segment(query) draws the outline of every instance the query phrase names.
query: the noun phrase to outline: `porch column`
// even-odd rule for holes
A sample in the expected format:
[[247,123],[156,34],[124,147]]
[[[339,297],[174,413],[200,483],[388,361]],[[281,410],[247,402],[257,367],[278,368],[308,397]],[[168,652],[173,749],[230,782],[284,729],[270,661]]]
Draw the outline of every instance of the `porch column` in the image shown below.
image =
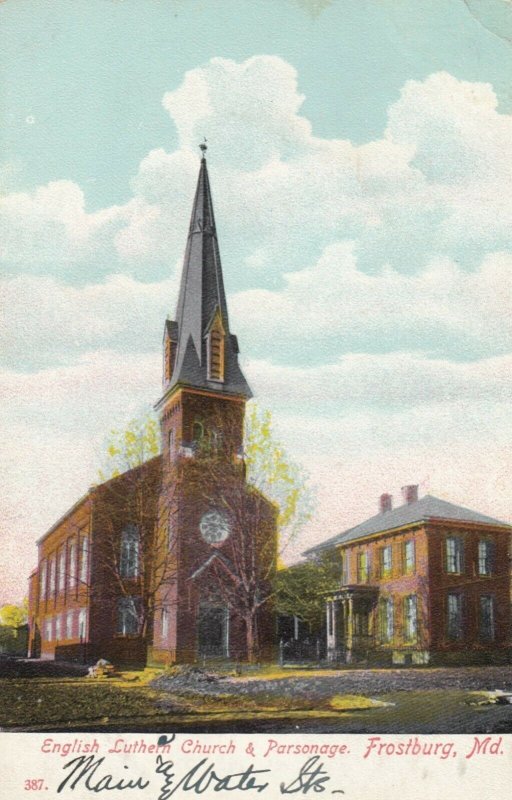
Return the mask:
[[353,654],[354,622],[353,596],[349,595],[347,602],[347,620],[346,643],[346,662],[351,663]]

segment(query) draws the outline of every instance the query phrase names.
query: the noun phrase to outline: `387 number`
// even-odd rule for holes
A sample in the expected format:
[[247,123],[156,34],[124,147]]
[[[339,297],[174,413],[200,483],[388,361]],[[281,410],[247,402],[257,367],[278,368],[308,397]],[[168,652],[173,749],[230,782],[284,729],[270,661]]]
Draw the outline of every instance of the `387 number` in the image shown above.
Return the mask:
[[44,779],[26,779],[24,783],[24,790],[29,791],[38,791],[44,789]]

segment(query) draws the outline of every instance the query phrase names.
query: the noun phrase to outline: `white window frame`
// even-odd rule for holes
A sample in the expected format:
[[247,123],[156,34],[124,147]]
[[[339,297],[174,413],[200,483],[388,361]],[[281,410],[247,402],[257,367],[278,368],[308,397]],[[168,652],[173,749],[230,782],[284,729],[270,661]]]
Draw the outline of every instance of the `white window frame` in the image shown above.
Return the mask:
[[89,561],[89,536],[82,536],[80,544],[80,582],[87,584],[88,579]]
[[459,641],[463,639],[464,628],[463,607],[463,595],[458,592],[450,592],[447,596],[447,636],[450,641]]
[[66,639],[70,639],[74,638],[73,635],[73,630],[74,614],[73,610],[69,610],[66,615]]
[[56,556],[52,555],[49,559],[49,594],[54,596],[56,589]]
[[77,548],[76,543],[74,540],[69,543],[68,558],[69,565],[68,568],[68,587],[71,589],[76,586],[77,570]]
[[416,544],[414,539],[409,539],[404,542],[404,573],[407,575],[414,574],[416,567]]
[[127,597],[119,597],[117,604],[117,620],[116,633],[121,636],[135,636],[139,634],[140,630],[140,625],[139,616],[137,612],[137,605],[141,598],[133,596]]
[[81,641],[87,640],[87,609],[82,608],[79,612],[78,617],[78,636]]
[[126,578],[137,578],[139,574],[140,542],[140,535],[137,526],[130,524],[121,532],[119,571],[121,577]]
[[383,546],[380,550],[380,564],[381,578],[386,578],[391,577],[392,573],[392,548],[391,544]]
[[462,574],[464,570],[464,540],[459,536],[451,535],[446,538],[445,543],[445,562],[446,572],[450,574]]
[[493,570],[494,550],[494,542],[488,539],[480,539],[478,543],[478,574],[481,576],[490,576]]
[[47,560],[42,561],[40,566],[39,583],[39,596],[40,600],[46,600],[47,596]]
[[479,636],[482,641],[491,642],[495,640],[496,636],[496,619],[495,608],[496,604],[494,595],[481,595],[479,599]]
[[418,630],[418,610],[417,595],[409,595],[404,598],[404,636],[406,641],[413,642],[417,640]]
[[64,592],[66,584],[66,552],[65,547],[62,547],[58,555],[58,566],[57,589],[58,593]]

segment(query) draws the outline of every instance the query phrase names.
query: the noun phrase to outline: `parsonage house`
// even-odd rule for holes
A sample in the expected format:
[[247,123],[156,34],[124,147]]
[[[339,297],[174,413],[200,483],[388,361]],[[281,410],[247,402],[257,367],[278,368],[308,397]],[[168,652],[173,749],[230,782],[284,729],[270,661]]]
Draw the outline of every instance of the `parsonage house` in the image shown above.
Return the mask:
[[275,615],[270,594],[277,557],[276,508],[247,482],[243,454],[244,409],[251,392],[238,363],[238,341],[230,329],[204,146],[185,252],[176,319],[165,321],[163,343],[163,391],[156,405],[161,425],[162,455],[90,489],[38,542],[38,566],[30,578],[29,602],[30,654],[35,657],[88,661],[104,658],[118,664],[192,662],[202,658],[249,659],[256,655],[270,659],[275,641]]
[[379,505],[379,514],[307,551],[305,555],[310,559],[334,551],[340,562],[340,582],[326,598],[327,653],[329,661],[346,663],[435,664],[508,661],[511,653],[510,558],[511,526],[482,514],[429,495],[418,499],[418,486],[410,485],[402,488],[403,504],[393,509],[391,494],[381,494]]

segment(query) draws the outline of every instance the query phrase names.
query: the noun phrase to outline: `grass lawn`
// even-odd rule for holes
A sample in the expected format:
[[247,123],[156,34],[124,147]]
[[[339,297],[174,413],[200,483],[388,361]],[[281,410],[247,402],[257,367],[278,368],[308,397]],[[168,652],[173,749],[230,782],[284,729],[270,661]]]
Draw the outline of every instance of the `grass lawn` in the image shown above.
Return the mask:
[[[400,692],[384,696],[377,700],[357,694],[333,694],[321,700],[290,695],[264,695],[238,696],[233,694],[176,696],[156,690],[148,683],[159,673],[148,669],[143,672],[123,674],[114,678],[98,680],[78,677],[62,678],[0,679],[0,730],[63,730],[67,728],[97,730],[161,729],[165,727],[186,730],[187,725],[194,727],[203,724],[206,731],[210,722],[213,729],[220,724],[226,729],[230,722],[257,724],[275,721],[282,730],[286,722],[318,721],[319,731],[324,723],[327,731],[333,724],[358,723],[377,729],[382,727],[396,730],[426,723],[438,717],[456,719],[458,714],[466,715],[473,704],[472,714],[484,694],[459,690]],[[266,680],[293,676],[292,671],[272,668],[263,672]]]

